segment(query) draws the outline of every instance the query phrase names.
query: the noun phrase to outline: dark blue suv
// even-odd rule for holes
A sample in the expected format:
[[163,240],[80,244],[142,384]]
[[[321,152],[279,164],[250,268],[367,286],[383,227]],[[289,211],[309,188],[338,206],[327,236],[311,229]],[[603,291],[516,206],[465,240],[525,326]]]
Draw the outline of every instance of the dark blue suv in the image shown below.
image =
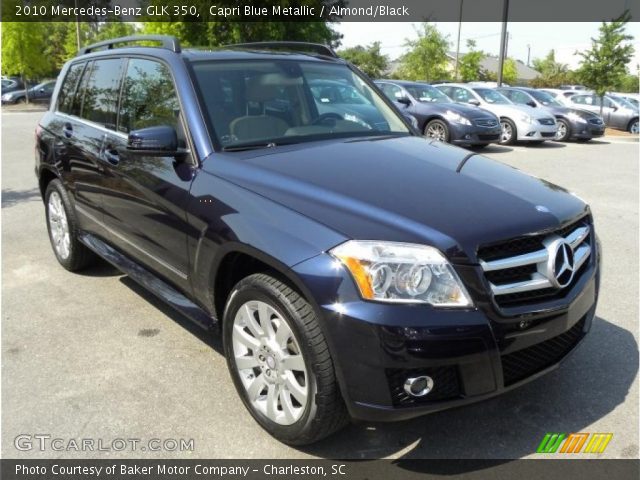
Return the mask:
[[[87,47],[66,64],[58,80],[50,108],[37,127],[36,167],[53,250],[62,267],[75,272],[101,256],[205,329],[221,330],[228,364],[240,397],[257,422],[275,437],[290,444],[308,444],[335,432],[352,418],[377,421],[405,419],[491,397],[533,379],[556,367],[589,331],[598,297],[600,253],[588,205],[560,187],[463,149],[421,137],[371,81],[325,46],[293,43],[263,43],[236,45],[214,51],[183,50],[173,37],[134,37],[117,39]],[[314,94],[312,85],[343,85],[361,103],[354,109],[346,102],[330,102],[331,110],[323,108],[323,95]]]

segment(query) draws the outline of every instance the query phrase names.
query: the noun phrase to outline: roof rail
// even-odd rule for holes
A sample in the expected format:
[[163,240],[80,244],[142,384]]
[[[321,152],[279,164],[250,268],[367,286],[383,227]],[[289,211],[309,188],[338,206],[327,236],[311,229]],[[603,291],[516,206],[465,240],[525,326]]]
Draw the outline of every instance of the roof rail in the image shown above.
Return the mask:
[[176,37],[164,35],[138,35],[136,36],[120,37],[100,42],[83,47],[78,51],[78,56],[90,53],[98,49],[113,49],[115,45],[129,43],[135,43],[143,41],[153,41],[162,43],[162,48],[170,50],[176,53],[181,53],[181,47],[179,41]]
[[226,45],[223,47],[232,48],[263,49],[282,50],[288,50],[313,53],[324,56],[338,58],[338,56],[329,46],[321,44],[315,43],[291,41],[272,41],[268,42],[255,42]]

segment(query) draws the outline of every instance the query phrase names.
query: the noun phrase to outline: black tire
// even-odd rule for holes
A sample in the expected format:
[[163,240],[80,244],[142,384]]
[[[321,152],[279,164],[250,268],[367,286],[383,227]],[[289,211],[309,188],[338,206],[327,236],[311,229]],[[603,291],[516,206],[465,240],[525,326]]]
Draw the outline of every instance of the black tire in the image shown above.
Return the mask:
[[[502,129],[503,130],[500,137],[500,144],[505,145],[510,145],[514,144],[517,140],[517,129],[513,121],[507,118],[501,118],[500,121]],[[505,133],[506,127],[510,128],[511,132],[511,136],[509,138],[505,138],[506,132]]]
[[[291,445],[304,445],[314,443],[344,427],[350,420],[337,383],[333,362],[324,336],[319,326],[314,310],[305,299],[283,282],[267,274],[253,274],[243,279],[233,288],[226,306],[223,319],[223,335],[226,359],[235,387],[245,406],[254,418],[264,429],[278,440]],[[248,397],[247,389],[243,384],[236,363],[232,338],[235,319],[239,309],[248,302],[264,302],[274,309],[287,324],[294,334],[300,345],[300,352],[305,361],[309,380],[309,399],[301,416],[296,422],[290,425],[278,424],[252,405]]]
[[[47,228],[52,248],[55,255],[59,263],[66,269],[70,271],[78,271],[94,263],[97,257],[84,245],[78,239],[78,225],[75,210],[71,200],[60,180],[54,179],[47,186],[44,197]],[[50,201],[51,197],[54,193],[58,195],[61,200],[65,215],[69,234],[69,252],[66,257],[62,256],[56,248],[52,232],[51,218],[50,213]]]
[[579,143],[586,143],[592,140],[592,138],[578,138],[575,140]]
[[630,120],[627,130],[629,133],[636,134],[636,136],[639,132],[638,133],[639,124],[639,120],[640,119],[637,118]]
[[564,132],[564,134],[559,134],[555,137],[555,141],[564,142],[568,141],[571,136],[571,127],[570,123],[566,120],[561,118],[557,120],[559,131],[562,129]]
[[[449,128],[446,122],[438,119],[434,119],[427,123],[424,129],[424,133],[425,137],[444,142],[449,143],[450,139],[450,135]],[[439,136],[436,137],[434,134],[430,133],[430,130],[436,130],[439,132]]]
[[26,104],[26,99],[25,97],[21,97],[17,99],[15,103],[21,105]]
[[471,144],[470,147],[471,149],[476,150],[481,150],[487,147],[489,145],[487,144]]

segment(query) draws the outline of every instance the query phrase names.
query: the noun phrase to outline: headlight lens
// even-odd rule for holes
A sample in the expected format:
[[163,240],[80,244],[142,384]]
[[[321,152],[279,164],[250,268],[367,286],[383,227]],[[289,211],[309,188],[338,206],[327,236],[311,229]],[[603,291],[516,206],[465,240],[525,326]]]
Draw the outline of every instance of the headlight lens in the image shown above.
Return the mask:
[[581,123],[587,123],[587,120],[582,117],[579,115],[573,112],[570,112],[567,116],[568,119],[574,122]]
[[6,100],[10,100],[12,97],[13,96],[9,93],[2,95],[2,97],[1,98],[6,101]]
[[449,110],[447,110],[445,114],[445,118],[447,118],[447,120],[465,125],[471,125],[471,121],[467,118],[463,116],[456,112]]
[[441,253],[433,247],[406,243],[371,241],[357,241],[353,240],[336,247],[329,252],[343,263],[351,274],[356,283],[363,298],[369,300],[399,303],[420,303],[443,307],[468,307],[474,305],[451,265]]
[[521,117],[521,121],[526,122],[524,123],[529,123],[529,124],[533,123],[534,118],[528,115],[524,115]]

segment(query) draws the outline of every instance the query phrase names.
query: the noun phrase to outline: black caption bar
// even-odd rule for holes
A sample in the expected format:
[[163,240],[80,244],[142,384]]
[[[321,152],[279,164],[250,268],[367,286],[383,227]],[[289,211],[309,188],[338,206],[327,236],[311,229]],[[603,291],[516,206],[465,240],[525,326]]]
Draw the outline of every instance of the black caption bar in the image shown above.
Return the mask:
[[530,478],[599,480],[606,478],[621,480],[637,480],[640,475],[640,460],[425,460],[401,460],[346,461],[330,460],[155,460],[29,460],[1,459],[0,475],[3,480],[100,479],[125,479],[134,480],[145,479],[164,480],[215,479],[219,478],[256,480],[261,479],[319,478],[353,480],[358,479],[379,480],[430,480],[448,478],[471,480],[481,479],[508,480],[515,478]]
[[292,21],[400,22],[435,21],[460,21],[460,7],[462,2],[462,21],[501,21],[504,2],[508,3],[508,20],[514,22],[567,22],[608,21],[628,10],[634,22],[640,20],[640,3],[636,0],[485,0],[295,0],[288,1],[247,0],[2,0],[1,21],[124,21],[131,22],[146,21],[233,22]]

